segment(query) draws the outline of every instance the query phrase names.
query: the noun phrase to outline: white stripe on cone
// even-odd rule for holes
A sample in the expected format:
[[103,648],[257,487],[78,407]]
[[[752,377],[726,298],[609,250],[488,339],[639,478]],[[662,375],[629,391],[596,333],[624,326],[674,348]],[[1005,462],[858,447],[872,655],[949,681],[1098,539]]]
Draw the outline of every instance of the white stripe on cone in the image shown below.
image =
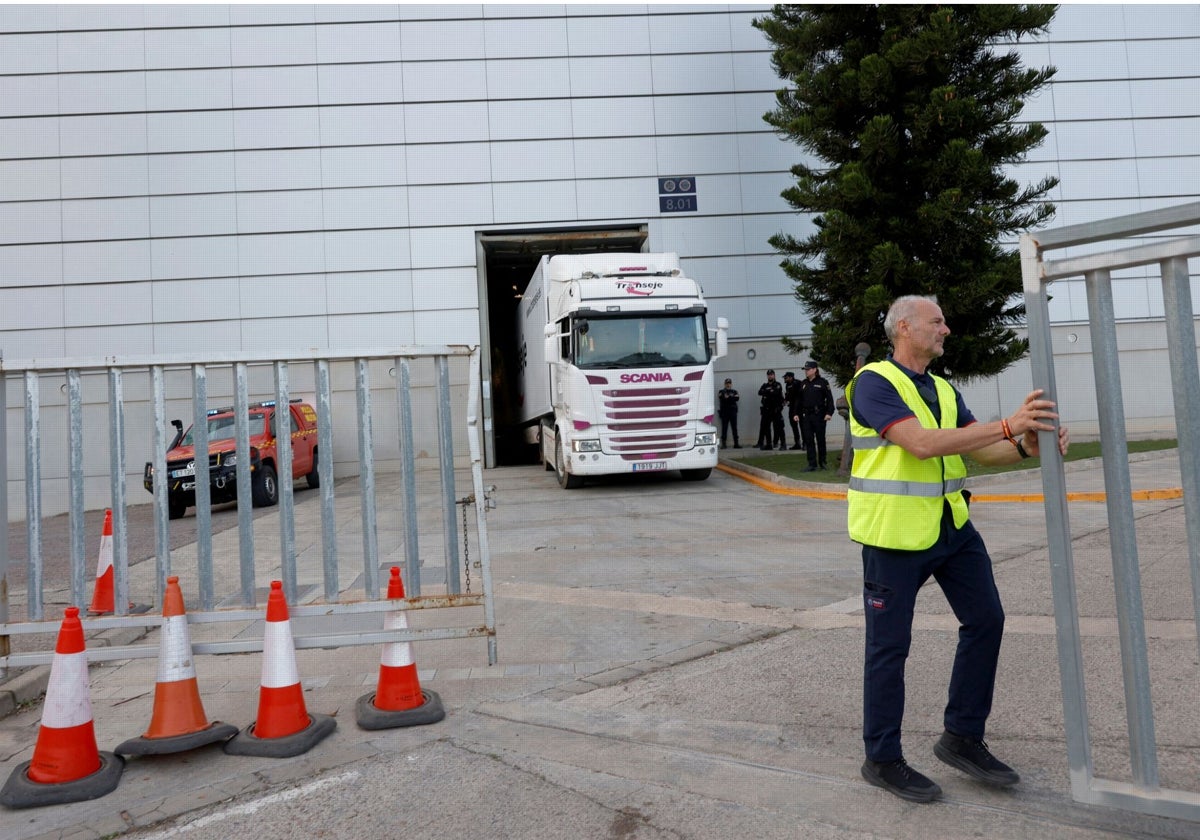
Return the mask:
[[[391,667],[401,667],[414,664],[415,660],[412,653],[411,643],[406,642],[385,643],[381,657],[381,665]],[[384,630],[403,630],[408,628],[406,616],[403,611],[393,611],[385,614],[384,623]]]
[[280,688],[292,686],[300,682],[295,656],[293,639],[289,621],[269,622],[265,624],[263,644],[264,648],[262,667],[261,686],[265,688]]
[[164,617],[160,639],[160,652],[156,682],[174,682],[197,678],[194,666],[186,615]]
[[82,725],[92,721],[92,711],[90,703],[86,652],[65,654],[61,653],[55,654],[47,687],[41,721],[42,726],[61,729]]
[[105,572],[112,568],[113,564],[113,538],[111,534],[104,534],[101,539],[98,557],[98,566],[97,577],[103,576]]

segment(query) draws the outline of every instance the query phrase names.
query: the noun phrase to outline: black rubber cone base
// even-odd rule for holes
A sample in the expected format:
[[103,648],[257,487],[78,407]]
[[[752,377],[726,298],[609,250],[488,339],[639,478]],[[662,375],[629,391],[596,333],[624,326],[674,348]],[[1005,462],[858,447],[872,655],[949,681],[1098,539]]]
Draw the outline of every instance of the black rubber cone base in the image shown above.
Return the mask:
[[373,730],[431,724],[442,720],[446,716],[439,694],[422,688],[423,704],[411,709],[399,711],[390,711],[377,708],[373,703],[376,693],[372,692],[359,698],[356,704],[356,719],[359,727],[368,730]]
[[254,724],[250,725],[224,744],[226,754],[281,758],[296,756],[305,753],[330,734],[336,729],[336,721],[332,716],[313,713],[309,713],[310,722],[307,727],[291,735],[268,739],[260,738],[253,734]]
[[206,728],[195,732],[165,737],[152,738],[144,736],[126,740],[115,748],[114,752],[123,755],[156,755],[169,754],[191,750],[214,743],[226,741],[238,734],[238,728],[234,725],[214,721]]
[[101,765],[96,772],[74,781],[58,783],[40,783],[32,780],[26,775],[31,762],[27,761],[16,767],[0,792],[0,804],[13,809],[17,809],[70,803],[95,799],[108,794],[118,786],[126,761],[120,756],[102,750],[99,754]]

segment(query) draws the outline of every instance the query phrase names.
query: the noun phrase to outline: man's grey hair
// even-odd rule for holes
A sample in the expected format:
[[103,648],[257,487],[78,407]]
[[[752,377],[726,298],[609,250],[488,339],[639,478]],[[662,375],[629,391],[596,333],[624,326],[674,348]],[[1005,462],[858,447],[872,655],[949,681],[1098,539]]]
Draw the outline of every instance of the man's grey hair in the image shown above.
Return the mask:
[[918,303],[927,302],[938,305],[937,296],[905,295],[894,300],[890,306],[884,321],[884,330],[889,341],[895,341],[898,323],[903,320],[907,321],[913,319]]

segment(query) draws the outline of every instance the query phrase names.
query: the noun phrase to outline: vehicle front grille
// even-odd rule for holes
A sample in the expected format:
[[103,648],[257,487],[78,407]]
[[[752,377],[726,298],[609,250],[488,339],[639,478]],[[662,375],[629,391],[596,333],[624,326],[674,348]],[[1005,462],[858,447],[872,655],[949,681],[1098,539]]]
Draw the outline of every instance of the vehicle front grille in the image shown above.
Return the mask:
[[612,434],[607,439],[607,448],[627,460],[638,460],[666,458],[691,446],[690,435],[685,429],[693,388],[669,387],[603,389],[601,393],[603,413],[607,428]]

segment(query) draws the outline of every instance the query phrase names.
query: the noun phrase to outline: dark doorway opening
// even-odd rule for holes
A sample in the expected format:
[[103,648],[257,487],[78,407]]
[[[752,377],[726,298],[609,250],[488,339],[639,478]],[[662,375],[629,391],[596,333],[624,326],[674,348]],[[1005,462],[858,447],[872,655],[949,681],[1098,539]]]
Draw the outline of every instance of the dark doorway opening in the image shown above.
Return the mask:
[[505,466],[534,463],[537,459],[537,448],[527,442],[525,429],[520,426],[517,409],[519,348],[517,332],[518,306],[526,286],[542,256],[564,253],[639,252],[645,250],[647,235],[645,224],[615,228],[520,231],[496,231],[479,234],[480,249],[484,263],[485,295],[481,304],[485,341],[485,375],[491,382],[491,429],[494,459],[488,466]]

